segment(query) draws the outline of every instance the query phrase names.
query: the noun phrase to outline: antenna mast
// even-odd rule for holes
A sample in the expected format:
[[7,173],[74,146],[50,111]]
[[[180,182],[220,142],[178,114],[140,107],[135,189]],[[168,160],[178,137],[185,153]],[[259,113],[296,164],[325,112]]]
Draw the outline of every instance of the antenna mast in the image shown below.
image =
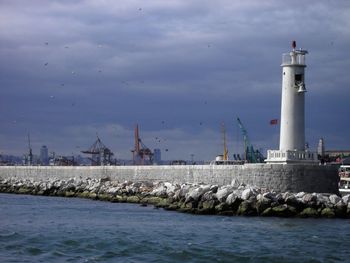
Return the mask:
[[30,139],[30,134],[28,131],[28,146],[29,150],[28,159],[28,163],[26,164],[31,165],[32,165],[33,160],[33,156],[32,151]]
[[226,134],[225,127],[224,123],[222,123],[222,127],[223,141],[224,150],[223,153],[223,160],[226,161],[228,160],[228,152],[226,142]]

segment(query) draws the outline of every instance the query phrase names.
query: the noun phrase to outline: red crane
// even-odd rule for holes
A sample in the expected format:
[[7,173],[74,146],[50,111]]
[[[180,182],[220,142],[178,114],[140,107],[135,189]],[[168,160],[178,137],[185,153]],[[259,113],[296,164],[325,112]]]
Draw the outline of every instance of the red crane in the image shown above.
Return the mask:
[[134,149],[132,150],[133,156],[133,161],[134,165],[140,165],[153,164],[153,152],[144,144],[140,138],[138,124],[136,124],[134,131]]

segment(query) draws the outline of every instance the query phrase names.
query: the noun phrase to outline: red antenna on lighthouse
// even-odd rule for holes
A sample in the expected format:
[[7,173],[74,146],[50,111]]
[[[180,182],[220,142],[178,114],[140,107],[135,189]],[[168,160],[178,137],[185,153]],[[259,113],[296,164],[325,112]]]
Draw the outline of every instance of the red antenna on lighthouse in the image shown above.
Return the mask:
[[294,51],[296,47],[296,41],[294,40],[292,43],[292,47]]

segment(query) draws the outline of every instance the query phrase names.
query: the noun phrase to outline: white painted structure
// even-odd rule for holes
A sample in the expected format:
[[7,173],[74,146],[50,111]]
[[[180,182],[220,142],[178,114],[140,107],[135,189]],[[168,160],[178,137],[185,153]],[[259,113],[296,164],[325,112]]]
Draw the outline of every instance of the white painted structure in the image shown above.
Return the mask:
[[324,140],[325,139],[321,138],[320,137],[318,146],[317,150],[317,154],[322,157],[325,155],[325,149]]
[[305,84],[305,55],[309,52],[301,49],[297,50],[295,41],[293,41],[291,52],[283,54],[282,61],[282,91],[281,110],[280,133],[280,139],[279,150],[268,150],[267,162],[280,162],[284,163],[291,162],[313,162],[317,161],[317,156],[316,154],[305,149],[305,95],[306,91]]

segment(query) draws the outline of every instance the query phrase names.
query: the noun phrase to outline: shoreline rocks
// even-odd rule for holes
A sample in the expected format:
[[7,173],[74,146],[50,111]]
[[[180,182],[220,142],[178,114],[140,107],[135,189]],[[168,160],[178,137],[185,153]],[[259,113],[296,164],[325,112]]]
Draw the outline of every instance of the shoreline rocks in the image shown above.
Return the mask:
[[350,195],[340,197],[334,194],[308,193],[303,192],[297,193],[280,193],[243,185],[238,186],[228,185],[223,186],[202,184],[173,184],[166,182],[158,182],[142,181],[134,182],[128,181],[122,182],[112,181],[107,177],[102,179],[89,179],[73,178],[66,181],[53,178],[47,181],[39,182],[31,180],[20,180],[16,178],[0,179],[0,193],[9,193],[69,197],[75,197],[120,203],[137,203],[143,206],[152,205],[158,208],[196,214],[211,215],[221,215],[232,216],[236,215],[247,216],[263,216],[313,218],[350,218]]

